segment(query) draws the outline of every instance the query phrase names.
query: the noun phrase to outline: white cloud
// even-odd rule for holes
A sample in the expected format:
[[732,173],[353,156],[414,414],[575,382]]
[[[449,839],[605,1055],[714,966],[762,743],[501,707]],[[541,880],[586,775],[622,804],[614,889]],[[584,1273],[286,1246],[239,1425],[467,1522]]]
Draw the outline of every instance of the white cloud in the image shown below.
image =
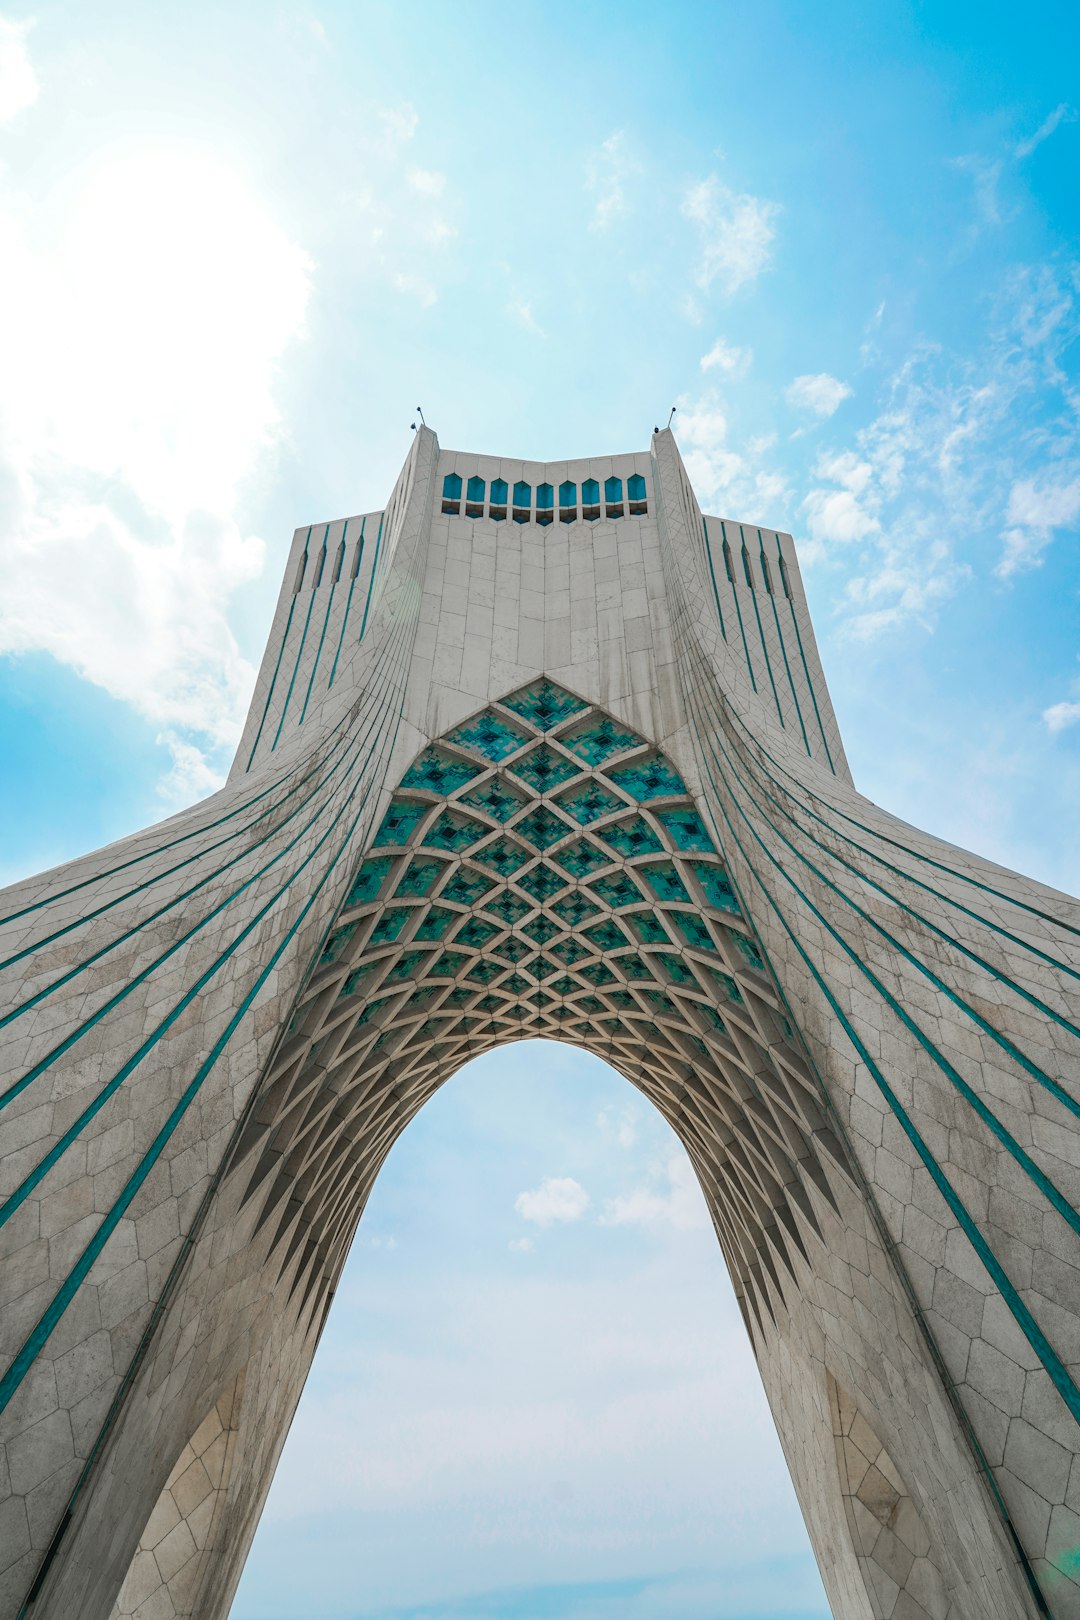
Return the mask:
[[0,353],[0,529],[5,539],[5,578],[0,600],[0,651],[46,651],[159,726],[175,760],[164,790],[174,795],[211,783],[215,768],[195,754],[230,749],[237,737],[255,673],[240,653],[226,617],[231,594],[263,569],[264,543],[243,528],[243,491],[281,429],[274,388],[281,356],[302,333],[313,267],[240,176],[202,154],[164,148],[113,158],[91,170],[59,222],[12,195],[0,193]]
[[748,347],[742,348],[728,344],[724,338],[719,337],[707,354],[701,357],[700,366],[702,371],[715,370],[725,376],[733,378],[745,375],[751,363],[753,351]]
[[379,128],[377,147],[386,156],[393,156],[413,139],[420,122],[415,106],[409,102],[403,102],[395,106],[385,106],[378,109],[376,115]]
[[406,180],[410,188],[421,196],[432,197],[440,196],[445,190],[447,177],[443,172],[413,167],[407,171]]
[[1042,718],[1051,734],[1056,734],[1080,722],[1080,702],[1061,701],[1043,711]]
[[614,131],[588,160],[586,171],[586,189],[596,197],[591,227],[595,231],[604,231],[617,219],[628,214],[627,185],[640,171],[640,166],[627,155],[625,135],[622,131]]
[[828,373],[798,375],[786,389],[785,396],[789,403],[797,409],[807,411],[824,418],[832,416],[842,402],[852,394],[851,388]]
[[877,532],[880,526],[876,518],[862,506],[854,493],[847,489],[834,490],[816,489],[809,493],[802,504],[807,516],[807,526],[813,539],[818,542],[843,544],[862,540]]
[[590,1204],[589,1195],[575,1179],[568,1177],[556,1178],[548,1177],[541,1182],[538,1188],[520,1193],[515,1201],[515,1210],[523,1219],[545,1228],[555,1222],[573,1222],[581,1218]]
[[605,1136],[613,1137],[619,1147],[627,1150],[635,1145],[638,1139],[640,1116],[639,1110],[632,1104],[617,1110],[609,1107],[601,1111],[597,1118],[597,1125]]
[[38,83],[26,45],[27,36],[34,23],[30,21],[17,22],[0,17],[0,124],[10,121],[35,102],[38,96]]
[[1080,519],[1080,474],[1064,479],[1054,473],[1015,481],[1010,490],[1003,535],[1004,549],[995,572],[1003,579],[1021,570],[1038,566],[1043,551],[1050,542],[1056,529],[1074,529]]
[[708,291],[716,281],[727,295],[731,295],[755,280],[769,264],[775,232],[774,222],[779,212],[779,206],[748,194],[738,194],[722,183],[715,174],[687,188],[682,204],[682,213],[698,227],[701,244],[701,256],[695,275],[696,284],[703,291]]
[[728,443],[728,418],[715,392],[710,391],[695,399],[681,395],[675,425],[688,475],[697,495],[711,509],[730,514],[737,511],[753,519],[775,511],[788,497],[787,482],[779,472],[763,465],[763,459],[776,442],[773,435],[752,436],[740,450]]
[[704,1198],[692,1165],[684,1152],[680,1151],[672,1154],[650,1182],[608,1201],[599,1223],[606,1226],[667,1224],[681,1230],[697,1230],[709,1227],[710,1222]]
[[531,302],[521,299],[513,299],[507,306],[507,312],[532,335],[542,338],[546,338],[547,334],[534,315]]
[[398,271],[393,274],[393,284],[399,292],[416,300],[422,308],[431,308],[438,301],[438,293],[432,282],[426,277],[416,272]]
[[1002,215],[998,190],[1003,166],[1000,160],[991,160],[976,154],[970,154],[955,158],[952,165],[960,171],[970,175],[973,185],[977,213],[981,222],[987,225],[1001,224]]
[[533,1252],[535,1247],[533,1239],[526,1236],[511,1239],[508,1245],[510,1252],[525,1253]]
[[1023,160],[1030,156],[1040,144],[1052,135],[1061,124],[1075,121],[1077,114],[1068,104],[1063,102],[1054,109],[1032,135],[1020,141],[1015,147],[1014,154],[1018,160]]

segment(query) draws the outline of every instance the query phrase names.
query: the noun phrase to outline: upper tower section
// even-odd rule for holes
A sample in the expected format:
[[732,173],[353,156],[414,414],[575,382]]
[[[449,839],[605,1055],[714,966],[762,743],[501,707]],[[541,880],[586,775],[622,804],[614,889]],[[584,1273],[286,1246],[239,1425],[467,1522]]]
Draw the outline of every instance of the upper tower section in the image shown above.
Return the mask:
[[464,714],[544,673],[660,739],[686,725],[686,683],[698,680],[702,661],[741,721],[762,747],[848,779],[847,765],[819,660],[792,537],[774,529],[702,513],[671,431],[655,432],[648,449],[616,455],[544,462],[441,449],[433,432],[422,426],[385,508],[297,529],[264,661],[233,775],[288,762],[342,722],[359,695],[376,685],[398,691],[403,722],[414,741],[440,733]]

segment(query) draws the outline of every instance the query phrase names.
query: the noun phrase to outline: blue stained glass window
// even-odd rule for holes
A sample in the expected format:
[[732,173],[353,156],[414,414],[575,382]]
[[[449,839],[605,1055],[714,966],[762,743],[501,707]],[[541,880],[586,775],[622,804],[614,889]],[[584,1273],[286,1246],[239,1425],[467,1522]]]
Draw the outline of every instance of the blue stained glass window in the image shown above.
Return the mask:
[[443,890],[441,898],[463,906],[471,906],[494,887],[494,880],[464,866],[455,875]]
[[557,854],[554,859],[574,877],[580,879],[603,867],[611,864],[611,857],[582,840],[571,845]]
[[674,914],[674,921],[689,944],[699,949],[715,952],[716,947],[703,919],[694,913],[680,912]]
[[346,901],[346,906],[354,906],[373,899],[377,896],[390,867],[389,858],[362,861],[354,878],[353,883]]
[[543,865],[534,868],[518,880],[519,886],[534,897],[541,904],[567,885],[566,881],[551,866]]
[[737,900],[725,870],[722,866],[694,861],[691,866],[710,904],[727,911],[738,912],[739,908]]
[[542,744],[522,759],[515,761],[510,768],[539,793],[547,793],[579,773],[580,768],[544,744]]
[[552,484],[544,482],[536,488],[536,505],[538,509],[549,509],[553,507],[554,501],[554,490]]
[[623,487],[621,479],[612,476],[606,479],[604,487],[606,504],[621,504],[623,497]]
[[576,927],[587,918],[596,915],[599,908],[578,891],[555,903],[551,909],[570,927]]
[[685,794],[686,789],[681,779],[662,757],[656,756],[652,758],[616,767],[607,773],[614,782],[625,791],[642,800]]
[[525,801],[517,795],[510,792],[499,778],[497,778],[463,796],[461,803],[486,812],[499,822],[504,822],[520,809]]
[[614,849],[628,858],[640,855],[660,852],[663,845],[641,816],[636,816],[628,821],[621,822],[604,829],[599,836]]
[[644,501],[646,497],[646,487],[644,477],[639,474],[634,474],[627,480],[627,487],[628,499],[632,502]]
[[576,507],[577,501],[577,485],[571,481],[564,481],[559,488],[559,501],[560,507]]
[[487,831],[486,827],[470,818],[457,815],[445,810],[425,835],[423,843],[454,852],[470,846]]
[[490,490],[490,505],[495,506],[505,506],[507,502],[508,488],[506,480],[500,478],[492,480]]
[[598,505],[600,498],[600,488],[597,480],[591,478],[584,481],[582,485],[582,502],[584,506]]
[[588,930],[586,936],[595,946],[599,950],[605,952],[617,950],[626,946],[628,940],[613,920],[604,920]]
[[586,780],[583,784],[558,800],[559,807],[570,814],[580,825],[586,825],[621,808],[621,802],[605,791],[594,781]]
[[466,783],[479,773],[479,767],[434,749],[428,749],[416,760],[402,779],[402,786],[426,791],[445,796]]
[[519,481],[514,484],[513,501],[515,507],[526,508],[531,507],[532,488],[527,482]]
[[643,942],[651,944],[669,944],[670,940],[662,924],[652,911],[631,913],[626,919]]
[[511,840],[504,837],[499,837],[477,854],[476,859],[491,868],[504,878],[509,876],[530,858],[530,852]]
[[417,897],[428,893],[446,869],[444,863],[436,861],[413,861],[405,870],[395,892],[397,897]]
[[587,727],[571,736],[562,739],[568,749],[593,766],[601,765],[607,758],[640,744],[640,738],[605,715],[591,722]]
[[458,918],[459,914],[437,906],[433,906],[418,929],[415,938],[419,940],[432,941],[440,939],[454,921]]
[[673,863],[667,862],[652,864],[641,869],[650,886],[660,899],[672,901],[689,901],[689,895]]
[[443,499],[449,501],[459,501],[461,497],[462,485],[462,479],[458,474],[452,473],[445,476],[443,482]]
[[765,964],[754,941],[746,935],[734,929],[727,929],[728,935],[732,942],[749,965],[760,971],[764,971]]
[[417,801],[394,800],[386,812],[375,839],[375,847],[386,845],[401,845],[407,843],[409,837],[429,807]]
[[401,932],[409,913],[409,908],[393,908],[384,912],[375,925],[370,936],[369,943],[376,944],[396,939]]
[[527,737],[495,713],[488,711],[463,724],[450,733],[449,740],[459,745],[481,753],[489,759],[497,763],[522,746]]
[[483,503],[485,496],[485,479],[473,474],[468,481],[466,498],[469,503]]
[[542,731],[548,731],[570,715],[584,710],[585,704],[568,692],[556,685],[545,677],[534,685],[514,693],[502,700],[504,705]]
[[695,811],[686,809],[659,811],[656,817],[662,824],[678,850],[686,852],[715,853],[715,849],[702,821]]

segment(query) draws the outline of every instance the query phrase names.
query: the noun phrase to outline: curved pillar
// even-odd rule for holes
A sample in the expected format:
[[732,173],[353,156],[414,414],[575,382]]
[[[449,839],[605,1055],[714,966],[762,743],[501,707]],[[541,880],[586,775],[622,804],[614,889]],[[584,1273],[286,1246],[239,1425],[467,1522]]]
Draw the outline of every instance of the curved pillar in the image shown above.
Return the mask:
[[[0,1617],[122,1616],[165,1589],[174,1614],[224,1617],[358,1221],[386,1153],[425,1100],[473,1054],[527,1035],[569,1040],[603,1056],[660,1109],[686,1147],[707,1199],[835,1614],[846,1619],[1078,1616],[1080,1353],[1078,907],[1064,897],[910,829],[857,795],[843,755],[789,536],[701,515],[670,434],[656,434],[650,453],[546,466],[445,452],[423,429],[385,511],[297,531],[249,718],[227,787],[160,827],[5,892],[0,907],[6,1090],[0,1095],[3,1517]],[[230,1457],[207,1511],[178,1459],[226,1401]]]

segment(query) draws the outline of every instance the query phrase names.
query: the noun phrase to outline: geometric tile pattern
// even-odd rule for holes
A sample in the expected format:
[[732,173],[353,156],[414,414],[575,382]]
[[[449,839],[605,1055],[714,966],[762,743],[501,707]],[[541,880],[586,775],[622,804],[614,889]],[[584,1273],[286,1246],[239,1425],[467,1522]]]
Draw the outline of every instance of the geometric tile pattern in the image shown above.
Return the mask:
[[[676,1088],[687,1096],[687,1129],[700,1131],[718,1175],[721,1238],[752,1310],[773,1316],[776,1295],[793,1288],[806,1229],[817,1230],[809,1186],[828,1192],[809,1139],[822,1125],[819,1091],[785,1026],[784,1013],[721,860],[676,771],[637,735],[546,680],[488,707],[423,754],[406,772],[371,852],[362,863],[293,1023],[293,1039],[267,1083],[278,1088],[280,1123],[251,1131],[241,1162],[283,1272],[306,1244],[310,1250],[290,1284],[302,1297],[322,1287],[359,1214],[347,1187],[363,1188],[386,1143],[371,1128],[371,1096],[381,1090],[421,1102],[465,1058],[511,1039],[538,1035],[604,1050],[612,1063],[658,1100]],[[724,1146],[690,1101],[697,1092],[730,1120],[732,1137]],[[299,1217],[291,1189],[309,1187]],[[450,857],[432,873],[431,848]]]

